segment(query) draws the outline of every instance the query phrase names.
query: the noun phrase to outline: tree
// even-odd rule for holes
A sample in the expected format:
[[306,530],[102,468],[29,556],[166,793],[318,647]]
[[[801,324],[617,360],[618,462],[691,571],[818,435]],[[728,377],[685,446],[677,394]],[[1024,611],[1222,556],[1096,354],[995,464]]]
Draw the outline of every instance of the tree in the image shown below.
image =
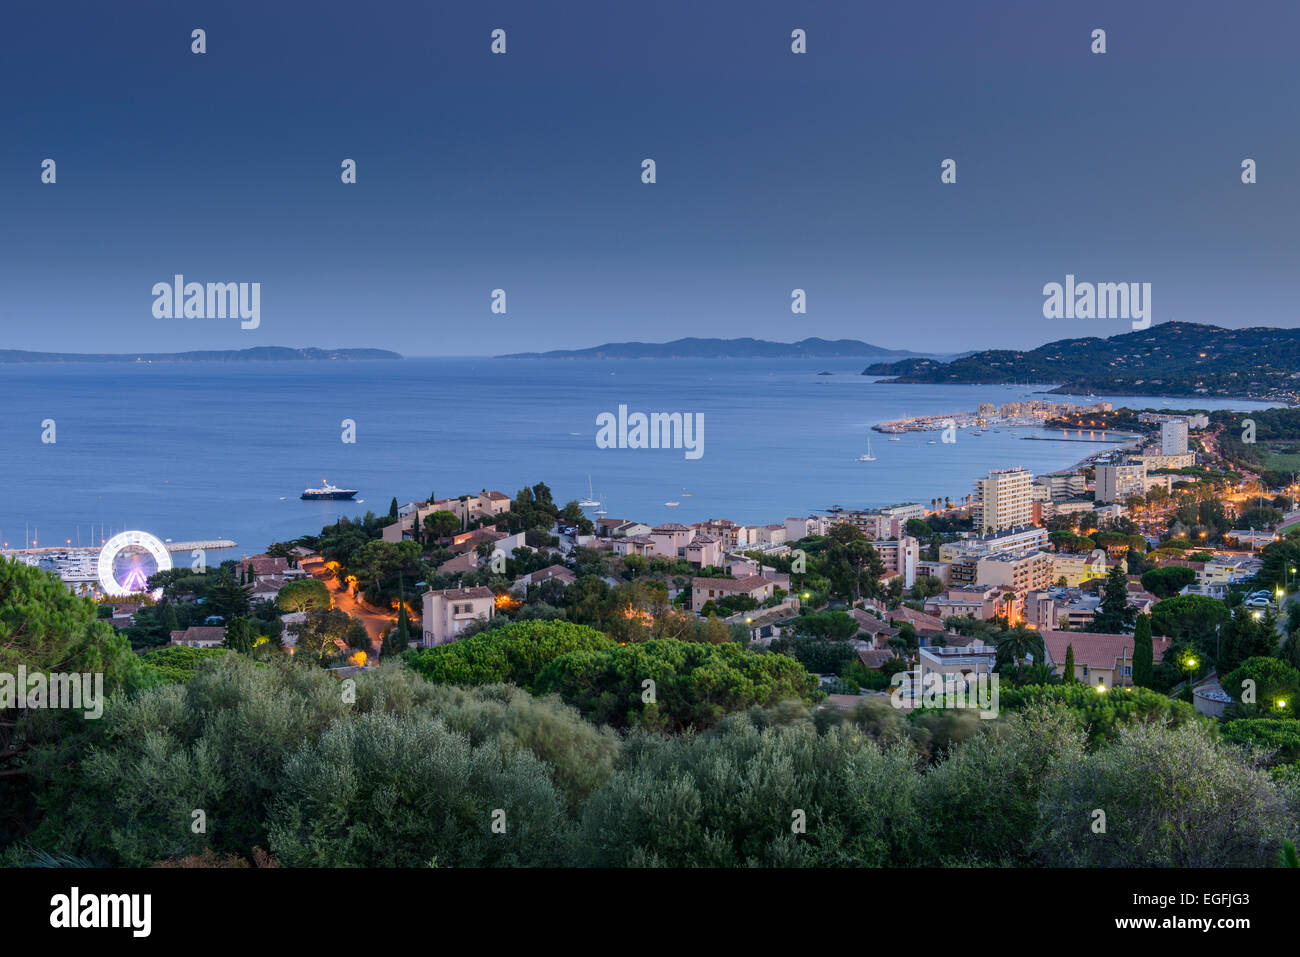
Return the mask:
[[[329,609],[315,608],[306,612],[306,620],[289,626],[289,631],[297,636],[296,655],[305,657],[318,663],[324,663],[340,655],[342,651],[340,644],[349,647],[361,647],[353,642],[358,641],[357,628],[365,635],[364,625],[340,609]],[[361,650],[369,650],[369,640],[367,636],[365,647]]]
[[1300,693],[1300,672],[1285,662],[1269,657],[1251,657],[1244,661],[1224,678],[1221,687],[1238,702],[1246,706],[1248,712],[1268,711],[1284,715],[1296,714],[1297,698]]
[[1142,586],[1160,600],[1179,594],[1183,588],[1197,580],[1196,572],[1188,566],[1170,565],[1145,571],[1141,577]]
[[1068,684],[1076,681],[1076,663],[1072,643],[1068,643],[1067,646],[1062,678],[1063,682]]
[[423,520],[423,526],[426,534],[429,538],[436,539],[451,537],[463,527],[459,518],[453,512],[440,510],[425,516]]
[[1249,658],[1274,656],[1277,651],[1278,637],[1276,629],[1276,616],[1270,611],[1264,614],[1248,610],[1243,606],[1235,611],[1230,622],[1221,629],[1215,661],[1218,672],[1222,675],[1232,671]]
[[396,497],[393,497],[390,504],[390,507],[388,516],[390,520],[395,521],[399,518],[398,510],[399,506]]
[[227,624],[224,638],[222,643],[224,647],[242,654],[246,654],[252,649],[255,638],[248,618],[238,617],[230,620]]
[[1134,634],[1133,667],[1132,679],[1135,686],[1152,688],[1154,675],[1153,654],[1154,656],[1151,620],[1149,615],[1144,614],[1137,617]]
[[995,646],[1000,667],[1012,663],[1016,665],[1018,681],[1023,673],[1023,663],[1026,658],[1033,657],[1036,662],[1043,660],[1043,642],[1039,634],[1022,626],[1005,632],[1001,637],[995,640]]
[[246,615],[249,609],[249,600],[244,588],[234,579],[233,574],[221,574],[205,589],[204,602],[206,614],[218,616],[227,622],[236,617]]
[[329,608],[333,602],[326,585],[314,578],[304,578],[284,585],[277,593],[275,601],[278,608],[287,613],[307,611],[314,608]]
[[1102,586],[1102,597],[1100,605],[1090,627],[1094,632],[1109,633],[1123,633],[1133,620],[1135,612],[1128,604],[1127,580],[1124,569],[1116,562],[1109,570]]

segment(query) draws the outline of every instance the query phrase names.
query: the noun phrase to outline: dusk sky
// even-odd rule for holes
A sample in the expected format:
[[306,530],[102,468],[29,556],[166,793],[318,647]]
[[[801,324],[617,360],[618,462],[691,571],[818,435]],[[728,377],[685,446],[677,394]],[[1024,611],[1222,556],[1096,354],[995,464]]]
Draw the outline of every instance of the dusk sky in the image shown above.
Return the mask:
[[[0,151],[0,348],[52,351],[157,352],[266,345],[391,348],[408,355],[485,354],[693,336],[862,339],[882,346],[927,351],[1031,347],[1056,338],[1128,331],[1123,320],[1044,320],[1042,285],[1065,280],[1151,282],[1153,319],[1293,327],[1300,284],[1300,92],[1295,51],[1300,5],[1288,2],[1069,3],[579,2],[476,3],[200,2],[6,4],[0,11],[4,141]],[[151,287],[179,272],[192,282],[261,282],[261,328],[241,331],[237,320],[155,319]],[[808,315],[791,315],[790,291],[807,290]],[[507,290],[508,314],[490,314],[490,291]],[[493,28],[507,30],[507,55],[489,53]],[[358,184],[339,182],[344,158],[358,161]],[[190,53],[192,28],[207,30],[207,54]],[[792,29],[807,30],[808,54],[791,54]],[[1257,160],[1258,184],[1241,184],[1241,161]],[[1090,53],[1092,28],[1107,30],[1107,53]],[[940,162],[957,160],[957,184],[940,183]],[[658,183],[641,183],[641,160],[656,159]],[[57,184],[40,182],[44,158],[57,161]]]

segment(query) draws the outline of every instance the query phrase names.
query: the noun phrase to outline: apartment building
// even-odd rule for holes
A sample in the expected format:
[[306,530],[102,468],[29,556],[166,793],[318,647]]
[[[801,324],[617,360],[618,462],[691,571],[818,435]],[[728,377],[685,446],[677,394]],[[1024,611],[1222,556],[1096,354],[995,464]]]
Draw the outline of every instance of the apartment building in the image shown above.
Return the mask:
[[1145,489],[1146,467],[1139,463],[1098,465],[1096,471],[1095,501],[1099,503],[1122,503],[1132,496],[1144,494]]
[[919,540],[909,536],[903,536],[897,539],[870,542],[879,555],[889,575],[902,575],[904,586],[910,588],[916,581],[920,550]]
[[1031,525],[1023,528],[1011,529],[997,534],[980,537],[975,536],[941,544],[938,555],[940,562],[950,562],[964,555],[990,554],[1001,551],[1020,551],[1044,548],[1049,544],[1049,534],[1045,528]]
[[1084,496],[1088,487],[1085,478],[1080,472],[1069,472],[1042,475],[1035,478],[1034,484],[1046,490],[1048,500],[1056,502]]
[[1010,468],[992,471],[975,482],[975,503],[973,514],[976,529],[982,535],[1029,525],[1032,519],[1032,499],[1030,489],[1033,475],[1025,468]]
[[1188,423],[1186,419],[1171,419],[1160,423],[1160,454],[1165,455],[1182,455],[1188,453]]

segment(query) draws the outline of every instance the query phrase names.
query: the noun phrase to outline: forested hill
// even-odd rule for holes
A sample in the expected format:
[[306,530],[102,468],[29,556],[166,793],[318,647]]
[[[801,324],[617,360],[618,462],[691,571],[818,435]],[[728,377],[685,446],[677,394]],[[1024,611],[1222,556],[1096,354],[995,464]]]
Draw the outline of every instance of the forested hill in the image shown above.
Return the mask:
[[1058,340],[1029,351],[985,350],[946,361],[918,358],[872,364],[862,374],[891,377],[888,381],[912,383],[1056,383],[1058,392],[1072,393],[1230,396],[1293,402],[1300,396],[1300,330],[1260,327],[1235,329],[1185,322],[1170,322],[1105,338],[1093,337]]
[[166,353],[81,354],[73,353],[38,352],[19,350],[0,350],[0,363],[70,363],[75,362],[98,363],[121,362],[274,361],[297,360],[390,360],[403,358],[398,353],[380,349],[337,349],[270,347],[255,347],[236,350],[214,350]]

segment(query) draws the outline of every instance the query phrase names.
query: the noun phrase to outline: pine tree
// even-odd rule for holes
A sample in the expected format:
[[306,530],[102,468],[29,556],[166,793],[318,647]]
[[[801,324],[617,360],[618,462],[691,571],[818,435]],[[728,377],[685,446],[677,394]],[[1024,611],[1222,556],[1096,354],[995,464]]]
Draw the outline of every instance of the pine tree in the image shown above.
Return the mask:
[[1117,562],[1111,566],[1102,587],[1102,597],[1099,609],[1093,620],[1092,631],[1117,634],[1123,632],[1132,619],[1133,611],[1128,604],[1127,579],[1122,566]]
[[1074,683],[1076,679],[1076,665],[1072,643],[1068,643],[1067,646],[1063,672],[1063,683],[1068,684]]
[[1279,653],[1279,658],[1294,667],[1300,670],[1300,632],[1293,632],[1287,639],[1282,646]]
[[245,618],[233,618],[227,626],[223,642],[224,646],[234,651],[247,654],[251,649],[253,644],[253,635],[249,621]]
[[1151,688],[1154,678],[1153,645],[1151,619],[1149,615],[1144,614],[1137,617],[1134,635],[1134,646],[1132,664],[1132,677],[1134,686]]

